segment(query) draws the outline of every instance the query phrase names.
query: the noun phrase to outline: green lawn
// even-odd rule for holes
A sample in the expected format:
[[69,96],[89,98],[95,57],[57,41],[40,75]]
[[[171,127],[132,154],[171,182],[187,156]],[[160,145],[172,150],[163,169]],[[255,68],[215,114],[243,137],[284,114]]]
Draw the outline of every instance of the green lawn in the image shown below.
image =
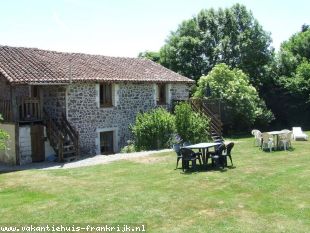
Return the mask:
[[152,157],[127,161],[121,161],[103,165],[73,169],[41,171],[35,170],[8,173],[0,175],[0,224],[9,223],[29,224],[34,223],[105,223],[146,223],[148,232],[310,232],[310,142],[293,142],[293,151],[265,153],[253,146],[253,138],[237,138],[235,147],[232,152],[235,168],[223,171],[216,171],[198,172],[186,174],[174,169],[176,160],[174,153],[163,153]]

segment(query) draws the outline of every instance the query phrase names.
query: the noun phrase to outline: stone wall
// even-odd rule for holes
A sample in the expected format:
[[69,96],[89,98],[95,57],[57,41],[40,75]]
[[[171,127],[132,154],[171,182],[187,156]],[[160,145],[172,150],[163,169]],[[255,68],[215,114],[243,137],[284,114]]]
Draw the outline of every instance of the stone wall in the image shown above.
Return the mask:
[[0,99],[3,100],[10,100],[11,98],[10,85],[8,85],[8,83],[6,79],[3,75],[0,74]]
[[62,113],[66,114],[66,86],[60,85],[57,86],[51,85],[48,86],[42,86],[41,91],[42,89],[43,97],[43,108],[47,111],[48,115],[54,119],[60,119]]
[[118,84],[117,93],[114,94],[117,95],[115,106],[108,108],[100,108],[98,104],[99,94],[96,84],[73,84],[68,91],[67,99],[68,113],[68,119],[79,132],[80,134],[81,153],[92,154],[98,153],[96,142],[98,135],[98,129],[117,129],[117,136],[118,146],[117,151],[126,144],[127,140],[131,139],[131,134],[128,126],[134,122],[136,114],[141,111],[146,111],[155,107],[154,94],[154,90],[152,85],[144,84]]
[[187,100],[189,97],[190,86],[185,84],[172,84],[171,87],[170,92],[171,90],[171,99],[174,100]]
[[[155,99],[155,90],[153,84],[131,84],[119,83],[117,86],[114,98],[116,101],[113,107],[107,108],[100,108],[98,103],[99,99],[99,91],[98,84],[72,84],[67,91],[67,105],[68,119],[72,124],[80,133],[80,138],[81,150],[83,154],[98,154],[98,133],[100,130],[111,129],[116,130],[117,133],[116,138],[118,146],[117,151],[122,147],[126,145],[127,141],[132,138],[129,128],[130,124],[134,123],[137,112],[144,112],[156,107]],[[186,100],[188,97],[189,87],[184,84],[171,84],[170,89],[171,99]]]

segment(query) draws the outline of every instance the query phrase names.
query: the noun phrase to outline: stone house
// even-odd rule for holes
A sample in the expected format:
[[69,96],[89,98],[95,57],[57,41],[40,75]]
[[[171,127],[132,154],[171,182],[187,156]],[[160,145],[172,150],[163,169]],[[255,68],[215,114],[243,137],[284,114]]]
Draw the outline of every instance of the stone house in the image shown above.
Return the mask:
[[160,106],[170,109],[173,100],[186,100],[189,96],[189,87],[193,81],[162,66],[149,60],[140,58],[125,58],[83,54],[79,53],[67,53],[28,48],[0,46],[0,112],[5,120],[0,126],[11,134],[9,146],[5,151],[0,153],[0,161],[12,164],[22,164],[45,160],[50,154],[56,154],[60,160],[69,161],[81,155],[108,154],[118,152],[132,136],[128,126],[134,122],[136,114]]

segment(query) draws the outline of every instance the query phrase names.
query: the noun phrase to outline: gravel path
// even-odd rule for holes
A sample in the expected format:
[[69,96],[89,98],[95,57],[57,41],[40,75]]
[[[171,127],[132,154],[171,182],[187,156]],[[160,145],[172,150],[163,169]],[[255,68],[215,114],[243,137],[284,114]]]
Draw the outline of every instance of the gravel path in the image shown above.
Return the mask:
[[0,163],[0,173],[2,172],[6,172],[22,170],[35,169],[45,170],[48,169],[60,169],[75,168],[109,163],[115,161],[134,158],[150,156],[159,153],[173,151],[170,149],[164,149],[166,150],[153,151],[149,151],[129,153],[121,153],[110,155],[98,155],[91,157],[87,157],[80,160],[75,161],[66,163],[48,162],[47,161],[38,163],[34,163],[20,166],[11,166],[1,165]]

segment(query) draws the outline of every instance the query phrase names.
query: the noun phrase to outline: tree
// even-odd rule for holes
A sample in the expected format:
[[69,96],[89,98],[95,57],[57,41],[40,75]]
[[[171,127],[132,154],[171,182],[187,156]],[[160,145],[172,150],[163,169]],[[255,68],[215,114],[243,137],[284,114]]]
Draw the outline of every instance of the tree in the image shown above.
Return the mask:
[[[302,31],[297,33],[292,36],[289,40],[282,43],[280,49],[278,56],[279,62],[279,70],[280,76],[282,76],[291,77],[295,75],[296,71],[298,65],[305,61],[310,61],[310,31],[309,27],[303,26]],[[309,28],[306,30],[304,28]]]
[[271,39],[269,33],[265,32],[259,23],[253,16],[251,12],[247,11],[246,7],[239,4],[235,4],[231,8],[215,10],[213,9],[199,11],[198,15],[181,23],[176,31],[171,33],[167,40],[165,45],[160,49],[160,63],[171,69],[195,80],[207,73],[218,63],[225,63],[232,67],[241,69],[250,77],[251,83],[257,87],[261,85],[261,80],[265,71],[265,66],[273,59],[273,49],[270,48]]
[[[286,41],[281,44],[280,50],[277,56],[277,60],[278,64],[277,69],[277,78],[274,80],[276,93],[278,95],[269,96],[269,101],[268,105],[270,105],[274,111],[278,119],[290,126],[299,125],[306,127],[310,127],[309,117],[310,119],[310,29],[308,25],[303,25],[301,31],[293,35]],[[282,104],[278,106],[280,102]]]
[[197,89],[194,95],[197,98],[204,98],[205,90],[208,85],[212,89],[210,99],[216,99],[220,98],[230,110],[229,114],[231,117],[231,121],[230,128],[240,131],[245,130],[257,123],[269,123],[273,118],[273,114],[266,107],[265,103],[260,99],[257,91],[250,83],[249,78],[243,71],[237,68],[232,69],[225,64],[217,64],[210,72],[207,76],[202,76],[199,80]]
[[146,58],[153,61],[157,63],[159,63],[160,59],[160,55],[159,52],[150,51],[146,51],[144,52],[140,52],[138,56],[140,58]]

